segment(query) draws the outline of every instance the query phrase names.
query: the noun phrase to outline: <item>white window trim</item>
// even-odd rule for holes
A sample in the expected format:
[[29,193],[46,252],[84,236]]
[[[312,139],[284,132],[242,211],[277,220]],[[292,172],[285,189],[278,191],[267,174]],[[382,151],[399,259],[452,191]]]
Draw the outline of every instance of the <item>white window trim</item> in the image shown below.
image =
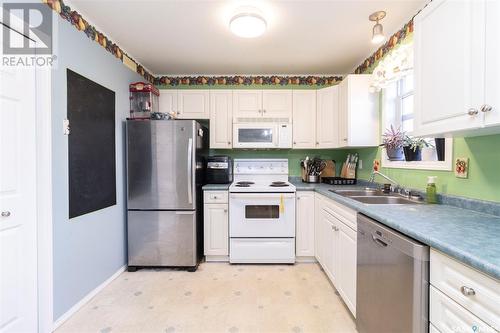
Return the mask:
[[[390,161],[387,156],[385,148],[381,148],[381,167],[388,168],[404,169],[427,170],[432,170],[451,171],[453,164],[453,138],[445,138],[445,161]],[[397,94],[397,87],[391,92],[389,87],[383,89],[382,98],[382,117],[383,131],[385,131],[386,124],[394,123],[395,117],[400,117],[401,113],[400,106],[394,103],[394,99]],[[391,113],[395,116],[389,118],[388,111],[392,110]]]

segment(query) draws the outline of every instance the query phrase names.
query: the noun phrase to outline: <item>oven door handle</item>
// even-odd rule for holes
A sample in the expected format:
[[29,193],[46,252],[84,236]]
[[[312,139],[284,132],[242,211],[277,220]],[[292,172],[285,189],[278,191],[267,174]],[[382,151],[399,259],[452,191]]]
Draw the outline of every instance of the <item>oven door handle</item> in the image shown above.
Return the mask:
[[275,193],[271,194],[261,193],[233,193],[235,194],[230,194],[230,198],[233,199],[279,199],[282,197],[285,199],[291,199],[295,198],[295,193]]

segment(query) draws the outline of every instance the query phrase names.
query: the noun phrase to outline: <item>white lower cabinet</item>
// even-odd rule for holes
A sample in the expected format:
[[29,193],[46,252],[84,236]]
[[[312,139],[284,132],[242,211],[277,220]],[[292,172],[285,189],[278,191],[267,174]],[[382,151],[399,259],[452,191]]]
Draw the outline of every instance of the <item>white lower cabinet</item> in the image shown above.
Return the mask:
[[[430,281],[431,285],[430,302],[430,314],[431,322],[440,332],[495,332],[491,327],[500,330],[500,282],[438,251],[431,249],[430,262]],[[478,327],[475,331],[472,326]]]
[[431,323],[439,332],[444,333],[473,332],[484,332],[493,333],[496,331],[480,319],[445,295],[434,287],[430,286],[430,319]]
[[315,205],[314,198],[314,192],[310,191],[311,192],[297,192],[296,197],[296,257],[309,257],[313,258],[315,254],[315,226],[314,221],[315,217],[314,210]]
[[229,228],[227,191],[205,191],[204,196],[204,254],[206,257],[206,261],[228,261],[229,249]]
[[354,316],[356,316],[356,272],[357,234],[354,228],[356,225],[356,212],[349,208],[339,204],[330,199],[319,194],[315,194],[315,207],[314,211],[315,217],[315,254],[316,258],[337,290],[347,306]]

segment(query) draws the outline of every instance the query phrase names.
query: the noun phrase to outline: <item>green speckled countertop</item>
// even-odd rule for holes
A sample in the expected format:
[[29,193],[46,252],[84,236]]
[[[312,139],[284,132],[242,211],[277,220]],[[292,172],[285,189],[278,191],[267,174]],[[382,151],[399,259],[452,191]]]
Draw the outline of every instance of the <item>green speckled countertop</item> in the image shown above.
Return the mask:
[[500,280],[500,216],[492,215],[448,205],[367,205],[354,200],[329,191],[337,189],[362,188],[361,186],[335,186],[324,184],[308,184],[291,179],[292,183],[297,187],[297,191],[315,191],[331,199],[343,204],[396,230],[436,249],[472,267]]

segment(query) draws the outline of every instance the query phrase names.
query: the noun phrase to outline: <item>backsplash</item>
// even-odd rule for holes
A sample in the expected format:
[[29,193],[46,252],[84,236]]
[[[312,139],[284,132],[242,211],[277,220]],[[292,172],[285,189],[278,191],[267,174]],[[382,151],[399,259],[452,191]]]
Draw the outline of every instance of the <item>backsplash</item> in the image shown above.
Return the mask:
[[[453,153],[454,159],[457,157],[469,157],[469,174],[467,179],[460,178],[456,178],[453,171],[440,171],[418,170],[386,168],[382,168],[382,172],[405,186],[423,190],[426,185],[427,176],[438,176],[437,183],[437,187],[438,193],[461,196],[470,198],[500,202],[500,155],[497,148],[500,147],[500,135],[491,135],[485,136],[465,138],[454,138],[453,143]],[[364,163],[365,169],[359,171],[359,177],[367,180],[370,176],[371,170],[369,166],[374,159],[380,159],[382,149],[374,148],[357,149],[357,151]]]
[[238,158],[287,158],[289,161],[289,176],[301,176],[300,160],[308,156],[311,158],[316,157],[324,159],[334,159],[337,163],[337,173],[340,164],[344,161],[347,155],[347,152],[343,150],[319,149],[297,149],[289,150],[285,149],[269,150],[255,150],[215,149],[217,150],[212,149],[209,155],[227,155],[232,157],[233,159]]

